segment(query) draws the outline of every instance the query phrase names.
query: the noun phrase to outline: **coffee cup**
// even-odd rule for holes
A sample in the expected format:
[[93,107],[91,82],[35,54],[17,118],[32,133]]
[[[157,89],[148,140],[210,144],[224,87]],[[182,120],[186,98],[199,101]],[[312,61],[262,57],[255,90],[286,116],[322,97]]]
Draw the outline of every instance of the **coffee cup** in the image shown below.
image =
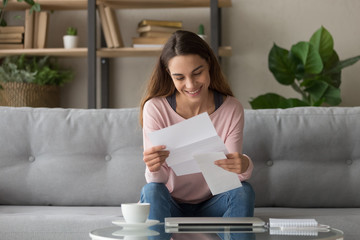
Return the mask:
[[125,204],[121,204],[121,208],[122,212],[124,218],[127,223],[145,223],[148,218],[150,210],[150,204],[148,203],[123,203]]

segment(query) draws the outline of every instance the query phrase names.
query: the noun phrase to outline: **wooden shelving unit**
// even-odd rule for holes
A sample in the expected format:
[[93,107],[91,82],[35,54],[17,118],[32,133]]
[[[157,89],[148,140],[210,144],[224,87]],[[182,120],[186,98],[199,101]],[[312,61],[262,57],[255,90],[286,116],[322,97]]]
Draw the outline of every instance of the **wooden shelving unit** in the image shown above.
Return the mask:
[[[104,4],[116,9],[139,9],[162,8],[187,8],[210,7],[211,11],[210,15],[211,23],[211,46],[218,55],[224,57],[231,56],[231,46],[221,46],[220,22],[221,18],[220,10],[224,7],[231,7],[231,0],[138,0],[37,0],[43,10],[87,10],[88,14],[88,48],[82,48],[73,49],[55,48],[33,49],[0,49],[0,57],[24,54],[38,56],[42,56],[49,55],[59,57],[86,57],[88,60],[88,108],[96,108],[96,84],[96,59],[100,57],[106,66],[102,66],[101,81],[102,94],[101,101],[101,107],[108,107],[108,85],[107,87],[109,74],[108,71],[109,58],[126,57],[138,57],[157,56],[161,53],[161,48],[133,48],[129,47],[119,48],[96,48],[96,18],[96,6],[100,4]],[[24,10],[29,7],[27,4],[16,0],[9,0],[6,10]]]
[[[155,0],[151,1],[147,0],[97,0],[97,4],[105,4],[114,8],[124,9],[135,8],[137,9],[142,8],[183,8],[206,7],[210,7],[211,0]],[[218,0],[218,8],[227,7],[231,7],[231,0]]]
[[[151,1],[147,0],[97,0],[95,4],[105,4],[117,9],[143,8],[147,9],[154,8],[183,8],[206,7],[210,7],[210,0],[155,0]],[[87,57],[87,50],[84,48],[69,50],[61,48],[48,48],[44,49],[14,49],[0,50],[0,57],[14,55],[25,54],[39,56],[50,55],[58,57]],[[97,50],[97,56],[107,58],[142,56],[155,56],[159,54],[161,50],[159,49],[135,49],[130,47],[128,48],[118,48],[112,49],[102,48]],[[88,10],[88,0],[37,0],[43,10]],[[29,6],[23,2],[17,2],[17,0],[9,0],[7,10],[25,10]],[[218,55],[224,57],[231,56],[231,46],[219,46]],[[218,0],[218,6],[219,8],[231,6],[231,0]]]
[[[209,7],[212,0],[96,0],[96,4],[104,4],[109,6],[113,8],[121,9],[125,9],[156,8],[184,8],[205,7]],[[88,7],[88,0],[37,0],[36,2],[40,4],[43,10],[86,10]],[[17,0],[9,0],[6,9],[9,10],[23,10],[29,7],[25,2],[17,2]],[[218,0],[218,8],[227,7],[231,7],[231,0]]]
[[[40,4],[42,10],[86,10],[88,6],[88,1],[86,0],[36,0],[36,2]],[[6,10],[24,10],[30,7],[29,6],[29,5],[23,2],[17,2],[17,0],[9,0],[7,5]]]
[[19,55],[23,54],[35,56],[46,56],[48,55],[58,57],[87,57],[87,48],[76,48],[72,49],[56,48],[46,48],[42,49],[8,49],[4,50],[4,49],[0,50],[0,57],[15,55]]
[[[14,49],[0,50],[0,57],[15,55],[19,55],[23,54],[35,56],[45,56],[49,55],[57,57],[88,57],[88,48],[63,49],[65,48],[46,48],[44,49]],[[159,48],[137,48],[125,47],[123,48],[111,48],[113,49],[105,48],[101,48],[96,51],[97,57],[106,58],[129,57],[139,57],[158,56],[162,50]],[[231,47],[219,47],[219,56],[227,57],[231,56]]]
[[[156,56],[160,55],[161,51],[161,48],[134,48],[128,47],[130,48],[115,48],[111,49],[107,48],[102,48],[97,51],[97,56],[99,57],[106,58],[127,57],[135,57],[152,56]],[[231,47],[220,47],[219,50],[219,56],[227,57],[231,56]]]

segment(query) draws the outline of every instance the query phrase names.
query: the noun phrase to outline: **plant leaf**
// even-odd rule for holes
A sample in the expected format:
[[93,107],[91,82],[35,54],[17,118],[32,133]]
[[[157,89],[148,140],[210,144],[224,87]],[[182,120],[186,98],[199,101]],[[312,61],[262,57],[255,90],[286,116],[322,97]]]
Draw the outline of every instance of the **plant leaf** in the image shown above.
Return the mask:
[[32,5],[31,10],[33,11],[40,12],[41,11],[41,7],[39,3],[34,3],[34,5]]
[[305,91],[309,93],[312,98],[313,102],[311,105],[315,106],[319,106],[323,102],[328,103],[328,104],[333,106],[337,105],[341,103],[341,98],[340,89],[332,86],[326,82],[324,81],[313,81],[313,85],[305,90]]
[[327,62],[329,58],[331,58],[333,54],[334,48],[333,50],[334,44],[334,42],[332,36],[323,26],[315,32],[310,39],[310,43],[314,46],[316,51],[318,51],[321,57],[323,63]]
[[320,73],[323,69],[323,65],[320,54],[318,53],[313,45],[308,42],[300,42],[294,45],[293,45],[291,49],[291,53],[301,60],[304,66],[305,72],[309,74],[316,74]]
[[275,43],[269,53],[268,60],[268,66],[270,70],[273,74],[276,80],[281,84],[287,85],[291,85],[294,82],[296,69],[296,64],[290,56],[288,50],[278,47]]
[[312,102],[316,102],[323,98],[324,95],[328,88],[329,84],[328,84],[324,81],[323,81],[316,80],[311,82],[311,86],[305,89],[304,91],[308,92],[314,101]]
[[323,72],[321,75],[322,79],[331,85],[337,88],[339,88],[341,83],[341,70],[335,71],[331,73],[332,72],[328,72],[332,69],[339,63],[339,59],[338,55],[334,49],[332,56],[324,63],[324,67]]
[[250,101],[250,104],[253,109],[265,109],[284,108],[288,108],[304,106],[310,106],[307,103],[298,99],[293,98],[287,99],[277,94],[273,93],[269,93],[267,94],[261,95]]
[[360,55],[358,56],[354,56],[356,57],[349,58],[345,60],[339,61],[336,66],[329,70],[324,73],[326,74],[330,74],[335,73],[340,71],[344,68],[348,66],[350,66],[354,64],[358,61],[360,60]]
[[0,67],[0,82],[29,82],[38,84],[43,85],[62,85],[67,82],[73,78],[72,72],[64,70],[60,70],[56,63],[51,63],[49,56],[41,57],[43,58],[35,57],[26,57],[24,54],[20,56],[12,56],[6,57],[4,61]]
[[327,90],[327,91],[324,96],[325,98],[325,102],[332,106],[335,106],[340,104],[341,102],[341,93],[339,88],[336,88],[330,85]]

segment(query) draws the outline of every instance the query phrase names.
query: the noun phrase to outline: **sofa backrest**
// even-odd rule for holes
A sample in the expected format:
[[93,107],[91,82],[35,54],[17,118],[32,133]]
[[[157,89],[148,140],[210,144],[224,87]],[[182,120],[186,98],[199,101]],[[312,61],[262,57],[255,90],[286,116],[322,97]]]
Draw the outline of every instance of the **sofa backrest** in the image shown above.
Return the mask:
[[138,120],[138,109],[103,109],[99,110],[22,108],[14,108],[0,107],[0,204],[19,205],[108,205],[115,206],[125,202],[134,202],[139,200],[141,187],[145,184],[144,171],[145,165],[142,159],[142,132]]
[[[101,205],[115,206],[127,202],[139,201],[140,191],[145,182],[144,173],[145,165],[142,160],[142,132],[138,122],[138,109],[99,109],[95,110],[73,109],[11,108],[0,107],[0,204],[25,205]],[[256,192],[256,207],[360,207],[360,173],[360,107],[346,108],[302,108],[266,110],[245,110],[244,146],[242,150],[252,158],[255,168],[250,182]]]
[[360,207],[360,154],[360,107],[345,108],[337,107],[328,108],[324,107],[295,108],[282,110],[245,110],[245,117],[244,142],[243,151],[252,158],[255,168],[250,182],[253,186],[256,194],[256,206],[261,207]]

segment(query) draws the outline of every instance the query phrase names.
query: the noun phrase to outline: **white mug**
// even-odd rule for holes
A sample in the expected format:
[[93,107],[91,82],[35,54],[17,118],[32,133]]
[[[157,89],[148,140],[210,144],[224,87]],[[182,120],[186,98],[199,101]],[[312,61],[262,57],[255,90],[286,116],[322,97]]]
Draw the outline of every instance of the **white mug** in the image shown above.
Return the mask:
[[121,208],[122,212],[124,218],[127,223],[145,223],[148,218],[150,210],[150,203],[123,203],[125,204],[121,204]]

